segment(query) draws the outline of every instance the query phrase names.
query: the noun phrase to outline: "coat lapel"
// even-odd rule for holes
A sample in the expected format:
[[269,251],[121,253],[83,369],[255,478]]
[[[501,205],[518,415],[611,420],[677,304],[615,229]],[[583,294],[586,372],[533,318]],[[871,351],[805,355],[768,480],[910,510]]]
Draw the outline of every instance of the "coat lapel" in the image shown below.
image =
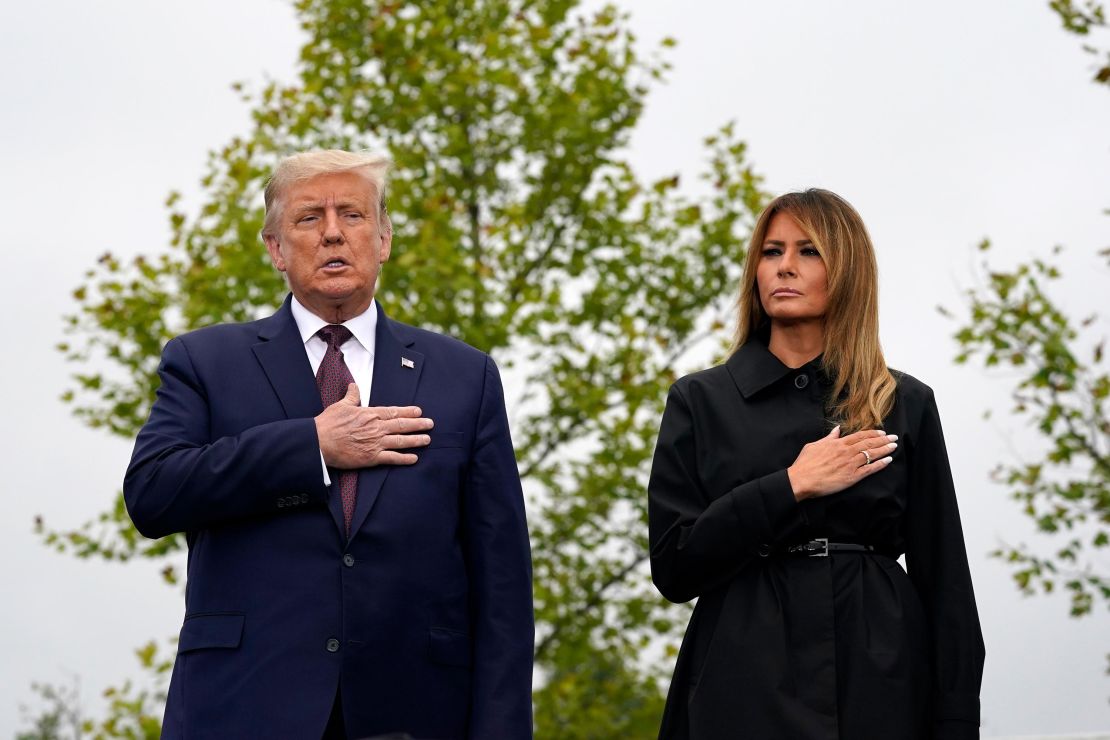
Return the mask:
[[[373,365],[373,378],[369,406],[406,406],[412,403],[424,363],[424,356],[411,348],[415,342],[404,326],[390,320],[375,300],[375,306],[378,312]],[[380,465],[360,470],[357,502],[351,525],[352,536],[357,533],[373,508],[380,493],[382,486],[392,467],[388,465]]]
[[281,308],[269,318],[263,321],[259,333],[260,342],[251,347],[279,399],[288,418],[294,419],[317,416],[323,410],[320,396],[305,349],[290,307],[291,298],[287,297]]
[[[290,307],[291,295],[276,313],[263,321],[259,333],[260,342],[252,347],[254,353],[279,399],[288,418],[292,419],[316,417],[323,409],[319,391],[298,329]],[[338,494],[329,495],[329,509],[341,537],[344,532],[341,504]],[[333,487],[337,482],[337,474],[332,474]]]

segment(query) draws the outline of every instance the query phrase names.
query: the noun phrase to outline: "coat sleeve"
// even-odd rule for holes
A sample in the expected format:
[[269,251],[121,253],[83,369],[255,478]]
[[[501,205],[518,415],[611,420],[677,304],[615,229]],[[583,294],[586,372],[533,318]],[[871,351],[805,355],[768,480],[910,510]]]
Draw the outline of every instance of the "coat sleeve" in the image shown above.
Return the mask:
[[464,487],[464,542],[470,586],[473,641],[472,693],[469,738],[532,738],[531,691],[534,633],[530,548],[520,479],[509,430],[501,381],[495,363],[487,357],[474,445]]
[[[770,548],[798,537],[805,522],[801,506],[796,502],[785,468],[743,483],[723,493],[703,490],[698,472],[699,445],[712,444],[712,440],[697,440],[695,432],[695,412],[677,384],[670,391],[662,420],[648,487],[650,559],[653,581],[664,597],[675,602],[688,601],[728,581],[752,558],[768,554]],[[728,450],[711,450],[710,454],[728,454]]]
[[938,740],[961,740],[979,737],[979,697],[985,652],[974,596],[952,477],[935,399],[930,389],[926,396],[910,462],[910,502],[907,512],[906,569],[921,598],[929,624],[933,683],[932,703],[934,722],[932,737]]
[[309,498],[324,499],[328,495],[321,472],[318,441],[313,418],[282,420],[250,428],[238,435],[210,439],[210,408],[202,381],[193,365],[185,342],[179,337],[166,344],[158,371],[162,383],[149,417],[137,437],[133,455],[125,476],[123,490],[128,512],[140,533],[151,538],[208,527],[229,520],[278,512],[286,506],[293,506],[293,493],[299,505]]

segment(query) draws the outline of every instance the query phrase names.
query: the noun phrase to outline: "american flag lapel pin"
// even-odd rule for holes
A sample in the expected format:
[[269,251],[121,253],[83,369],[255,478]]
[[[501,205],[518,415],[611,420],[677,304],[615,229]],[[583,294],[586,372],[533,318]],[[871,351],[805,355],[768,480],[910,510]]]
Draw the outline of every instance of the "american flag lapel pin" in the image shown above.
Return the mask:
[[415,366],[413,360],[405,357],[401,357],[401,363],[402,367],[410,369],[414,369]]

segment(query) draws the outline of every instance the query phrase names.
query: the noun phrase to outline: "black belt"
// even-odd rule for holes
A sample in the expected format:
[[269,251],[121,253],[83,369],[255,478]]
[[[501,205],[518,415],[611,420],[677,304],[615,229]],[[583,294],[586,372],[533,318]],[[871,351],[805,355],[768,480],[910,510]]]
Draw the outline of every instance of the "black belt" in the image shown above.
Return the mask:
[[827,538],[816,538],[807,542],[788,546],[785,550],[785,555],[801,557],[826,557],[831,553],[865,553],[874,551],[874,546],[849,543],[830,542]]

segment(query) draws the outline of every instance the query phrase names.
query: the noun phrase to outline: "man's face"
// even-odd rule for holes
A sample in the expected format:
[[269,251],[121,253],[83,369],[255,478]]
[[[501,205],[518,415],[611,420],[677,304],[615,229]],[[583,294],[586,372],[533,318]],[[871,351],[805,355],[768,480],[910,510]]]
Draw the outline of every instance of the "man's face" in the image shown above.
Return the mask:
[[378,197],[372,185],[360,174],[351,171],[317,176],[291,186],[280,196],[278,225],[275,232],[264,237],[274,267],[286,274],[293,294],[306,308],[329,322],[339,323],[363,312],[371,305],[381,264],[389,259],[391,244],[391,229],[379,221]]

